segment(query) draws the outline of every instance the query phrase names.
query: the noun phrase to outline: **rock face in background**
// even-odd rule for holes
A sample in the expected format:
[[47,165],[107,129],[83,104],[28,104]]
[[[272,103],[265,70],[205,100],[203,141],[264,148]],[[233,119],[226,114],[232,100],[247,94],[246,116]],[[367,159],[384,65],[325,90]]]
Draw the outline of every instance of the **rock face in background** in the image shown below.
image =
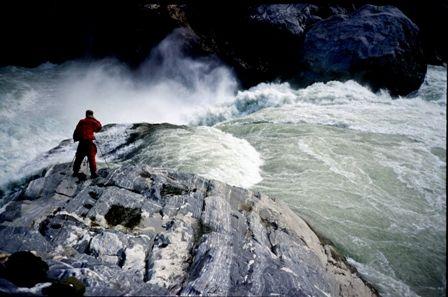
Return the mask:
[[418,27],[399,10],[390,6],[383,7],[367,5],[348,16],[335,16],[315,24],[306,34],[303,47],[303,64],[305,68],[300,81],[308,81],[313,82],[356,78],[360,82],[369,84],[373,89],[386,88],[394,95],[405,95],[415,90],[423,82],[426,71],[426,66],[420,41]]
[[[446,2],[435,0],[427,2],[417,1],[387,0],[333,0],[329,1],[311,0],[304,2],[281,3],[262,1],[214,2],[184,1],[179,4],[171,4],[165,1],[105,1],[33,1],[29,0],[17,1],[7,0],[0,4],[0,27],[3,45],[0,50],[0,65],[14,65],[35,66],[47,61],[59,63],[67,60],[79,58],[94,59],[113,56],[135,68],[147,58],[151,49],[178,26],[189,27],[198,40],[199,46],[193,46],[192,55],[215,54],[235,70],[243,89],[262,82],[279,80],[292,82],[298,86],[304,86],[311,82],[332,79],[356,79],[375,88],[389,88],[394,95],[405,95],[419,88],[424,76],[426,63],[441,64],[447,62],[445,38],[447,32],[444,20],[448,11]],[[377,8],[361,7],[368,3],[378,5],[393,5],[405,13],[409,20],[399,11],[390,7],[384,7],[388,12],[379,13]],[[318,60],[328,48],[332,48],[331,55],[318,64]],[[385,38],[385,49],[379,49],[382,45],[381,38]],[[339,24],[332,24],[340,17]],[[354,55],[350,62],[347,55]],[[316,53],[309,52],[316,49]]]
[[12,294],[60,292],[77,287],[88,295],[165,295],[169,294],[214,295],[269,295],[276,294],[292,296],[377,296],[376,292],[359,278],[356,272],[330,245],[322,243],[308,225],[280,202],[261,194],[204,179],[194,175],[168,171],[140,165],[99,170],[101,177],[94,180],[79,180],[70,175],[70,164],[59,164],[49,168],[43,176],[32,180],[19,196],[10,202],[0,216],[0,249],[4,254],[24,250],[31,250],[48,263],[47,280],[37,282],[30,288],[21,288],[0,269],[0,292]]
[[[443,38],[447,33],[445,21],[448,11],[448,5],[447,1],[433,0],[426,1],[410,0],[332,0],[325,1],[319,0],[297,1],[275,1],[254,0],[250,1],[239,1],[235,3],[224,3],[216,2],[212,4],[204,2],[188,1],[182,1],[183,5],[174,5],[181,11],[188,13],[184,15],[194,16],[194,18],[184,18],[183,22],[200,25],[203,20],[207,20],[208,28],[227,30],[233,34],[244,33],[249,19],[267,21],[273,27],[283,22],[281,18],[290,24],[284,27],[299,24],[304,29],[303,24],[307,24],[306,19],[316,20],[328,18],[333,15],[348,14],[353,12],[366,4],[385,6],[391,5],[398,8],[418,26],[422,40],[426,63],[433,64],[442,64],[447,62],[447,45]],[[207,28],[195,28],[199,31],[207,32]],[[264,15],[256,15],[264,11]],[[294,11],[300,11],[299,16]]]
[[51,0],[7,0],[0,3],[0,35],[2,39],[2,46],[0,50],[0,65],[19,65],[29,67],[34,67],[45,62],[58,63],[79,58],[94,59],[109,57],[115,57],[134,68],[147,58],[152,48],[176,28],[176,24],[155,5],[147,4],[139,0],[122,1],[118,0],[98,0],[94,1],[80,0],[55,1]]
[[289,4],[264,4],[256,6],[238,5],[218,5],[201,3],[196,5],[168,5],[167,8],[170,15],[179,22],[179,25],[188,27],[198,36],[203,49],[217,55],[225,62],[233,67],[243,87],[246,88],[257,84],[261,82],[277,80],[291,80],[300,68],[300,54],[304,36],[309,27],[315,23],[332,15],[344,13],[348,10],[341,7],[324,5],[320,6],[305,3]]
[[418,27],[397,8],[389,6],[384,7],[367,5],[356,10],[342,6],[319,4],[264,4],[251,7],[246,11],[244,7],[239,10],[226,12],[220,16],[210,13],[211,9],[205,6],[172,5],[167,7],[172,16],[199,36],[204,49],[215,53],[234,68],[244,87],[248,87],[264,81],[282,80],[291,82],[299,86],[303,86],[319,81],[355,79],[370,86],[375,90],[382,88],[389,89],[392,95],[406,95],[420,87],[426,72],[426,64]]

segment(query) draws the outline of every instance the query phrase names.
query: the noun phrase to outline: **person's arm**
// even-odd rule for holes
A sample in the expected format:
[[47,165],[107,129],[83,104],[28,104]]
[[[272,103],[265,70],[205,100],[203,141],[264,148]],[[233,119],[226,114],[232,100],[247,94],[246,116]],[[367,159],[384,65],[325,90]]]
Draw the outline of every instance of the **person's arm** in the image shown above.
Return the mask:
[[80,140],[79,133],[80,131],[80,127],[81,121],[79,121],[73,133],[73,139],[75,142]]
[[96,123],[96,126],[94,131],[97,132],[98,132],[102,129],[102,125],[99,121],[95,119]]

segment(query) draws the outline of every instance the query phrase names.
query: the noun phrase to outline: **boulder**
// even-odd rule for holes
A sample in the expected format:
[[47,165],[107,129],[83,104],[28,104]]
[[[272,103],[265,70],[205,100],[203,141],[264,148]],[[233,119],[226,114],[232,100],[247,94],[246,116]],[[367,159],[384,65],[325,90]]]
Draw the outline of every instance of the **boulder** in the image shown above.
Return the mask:
[[[126,295],[218,295],[377,296],[376,290],[362,280],[354,268],[327,243],[322,242],[306,223],[282,203],[265,195],[186,173],[154,168],[141,164],[116,166],[112,169],[101,169],[101,177],[91,180],[79,180],[68,174],[70,163],[51,166],[39,182],[44,188],[33,192],[36,182],[30,182],[32,188],[24,187],[28,199],[12,200],[21,207],[21,212],[5,207],[4,212],[13,212],[0,225],[1,236],[0,251],[13,253],[24,249],[24,242],[42,242],[32,246],[45,262],[40,261],[38,277],[24,275],[27,283],[19,282],[3,273],[0,277],[0,293],[16,294]],[[26,260],[21,269],[29,267],[34,262]],[[24,291],[23,285],[35,286]]]
[[265,4],[248,7],[244,5],[220,7],[219,14],[217,8],[202,3],[197,5],[191,4],[169,5],[168,10],[171,16],[194,33],[203,49],[218,55],[223,61],[232,66],[240,81],[242,87],[246,88],[267,81],[288,81],[299,87],[303,87],[315,82],[354,79],[375,89],[388,89],[392,95],[406,95],[418,89],[424,79],[426,71],[426,62],[419,28],[396,7],[365,5],[355,10],[354,6],[345,5],[297,3],[293,4]]
[[348,9],[340,6],[328,6],[305,3],[294,3],[288,4],[282,3],[280,4],[264,4],[253,7],[249,10],[249,19],[252,24],[265,25],[274,28],[278,31],[283,31],[295,36],[302,37],[308,27],[321,20],[333,15],[343,15],[348,14]]
[[392,95],[406,95],[418,89],[423,82],[426,72],[426,65],[420,40],[418,27],[397,8],[390,6],[380,6],[366,5],[348,16],[334,16],[315,24],[306,34],[303,46],[303,62],[305,69],[299,76],[299,81],[309,83],[320,81],[355,79],[370,86],[375,90],[382,88],[389,90]]
[[288,80],[299,70],[299,54],[304,34],[308,27],[318,21],[331,15],[348,12],[345,8],[325,5],[313,5],[305,3],[285,4],[266,4],[250,6],[246,4],[219,5],[202,3],[198,4],[190,3],[178,5],[168,5],[168,13],[182,26],[188,27],[198,36],[199,42],[203,49],[217,55],[225,62],[231,66],[239,78],[242,87],[247,88],[264,81]]

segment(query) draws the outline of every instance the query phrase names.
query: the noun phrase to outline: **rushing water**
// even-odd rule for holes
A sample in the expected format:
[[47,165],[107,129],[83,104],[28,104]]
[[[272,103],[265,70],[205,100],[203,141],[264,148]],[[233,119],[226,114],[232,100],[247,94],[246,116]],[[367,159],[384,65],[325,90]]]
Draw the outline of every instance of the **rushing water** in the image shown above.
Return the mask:
[[[61,65],[45,65],[32,69],[13,67],[0,68],[0,182],[3,186],[49,164],[62,161],[71,161],[75,145],[71,144],[50,157],[41,154],[70,136],[73,128],[85,109],[93,107],[102,123],[163,122],[190,124],[188,128],[158,130],[151,142],[138,144],[144,149],[139,156],[141,162],[192,172],[232,184],[262,191],[284,200],[320,233],[330,239],[348,257],[352,264],[386,296],[444,296],[446,280],[445,264],[446,230],[446,68],[429,66],[426,81],[414,97],[393,99],[385,92],[375,93],[353,81],[318,83],[303,89],[293,89],[287,84],[261,84],[248,90],[236,92],[236,83],[230,71],[213,59],[193,60],[183,56],[175,34],[157,48],[138,74],[132,73],[125,67],[112,60],[88,63],[72,62]],[[127,125],[119,125],[102,133],[99,138],[104,150],[124,142]]]
[[[326,84],[316,84],[304,90],[292,90],[286,85],[262,85],[252,90],[240,93],[238,105],[252,105],[254,101],[271,106],[246,116],[216,124],[217,128],[249,141],[261,155],[264,161],[262,169],[262,181],[253,187],[286,200],[290,206],[320,232],[333,241],[362,273],[388,295],[397,296],[411,296],[415,294],[426,296],[440,296],[445,294],[446,204],[446,110],[445,86],[438,94],[421,92],[419,97],[393,100],[385,94],[374,94],[356,83],[350,82],[342,83],[336,82]],[[445,85],[446,69],[430,68],[429,76],[435,75]],[[268,103],[269,99],[277,97],[274,102]],[[283,98],[286,102],[279,102],[278,98]]]

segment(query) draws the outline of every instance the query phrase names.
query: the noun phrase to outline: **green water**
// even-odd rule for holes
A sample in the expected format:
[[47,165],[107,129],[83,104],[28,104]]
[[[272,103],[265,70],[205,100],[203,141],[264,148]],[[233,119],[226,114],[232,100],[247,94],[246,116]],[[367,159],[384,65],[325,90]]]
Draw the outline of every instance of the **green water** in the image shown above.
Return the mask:
[[425,149],[419,144],[403,136],[360,132],[342,128],[305,124],[241,123],[234,121],[217,126],[222,130],[249,141],[261,154],[264,161],[261,173],[263,180],[253,188],[284,200],[319,232],[331,240],[344,253],[361,265],[356,265],[365,276],[379,287],[385,295],[398,296],[413,295],[413,291],[421,296],[439,296],[444,294],[446,237],[445,230],[446,221],[444,200],[445,194],[445,173],[444,166],[438,157]]

